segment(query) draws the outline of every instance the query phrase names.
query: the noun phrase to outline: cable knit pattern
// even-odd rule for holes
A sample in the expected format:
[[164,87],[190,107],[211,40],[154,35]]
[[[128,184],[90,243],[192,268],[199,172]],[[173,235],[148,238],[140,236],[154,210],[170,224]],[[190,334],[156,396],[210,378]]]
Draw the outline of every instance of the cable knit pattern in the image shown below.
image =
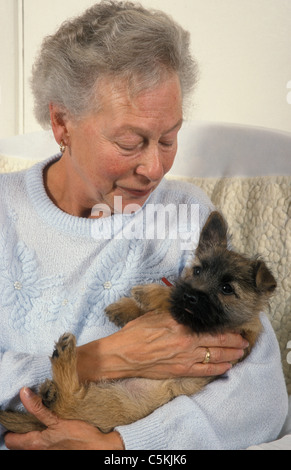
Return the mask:
[[[114,333],[118,329],[104,315],[104,307],[128,292],[132,286],[140,283],[159,282],[164,276],[172,280],[180,274],[190,255],[189,250],[181,250],[181,240],[168,238],[164,240],[119,236],[122,229],[128,235],[135,226],[146,225],[146,219],[142,217],[149,204],[199,204],[199,226],[191,228],[199,232],[213,206],[205,193],[192,184],[163,180],[142,209],[135,214],[115,216],[97,220],[74,217],[59,210],[47,196],[43,183],[43,168],[49,161],[39,163],[25,171],[0,175],[0,284],[1,306],[0,351],[0,407],[19,409],[19,389],[25,385],[34,388],[51,374],[49,357],[52,353],[55,342],[66,330],[75,334],[80,345]],[[284,422],[287,411],[287,398],[277,341],[267,317],[263,317],[264,329],[260,342],[249,358],[223,378],[214,383],[197,397],[179,397],[158,410],[148,417],[133,424],[119,428],[127,449],[243,448],[249,445],[276,438]],[[113,238],[105,239],[96,235],[109,232],[113,221],[117,222]],[[239,418],[230,425],[229,415]],[[3,437],[0,444],[4,448]]]

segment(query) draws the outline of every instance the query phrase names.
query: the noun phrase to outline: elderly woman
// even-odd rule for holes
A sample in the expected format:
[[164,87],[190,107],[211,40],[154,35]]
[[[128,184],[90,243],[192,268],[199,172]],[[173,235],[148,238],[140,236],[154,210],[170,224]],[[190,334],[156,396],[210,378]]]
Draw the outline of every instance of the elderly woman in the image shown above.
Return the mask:
[[[48,428],[44,431],[20,435],[2,432],[2,445],[12,449],[187,449],[242,448],[251,443],[276,438],[285,418],[286,396],[277,343],[272,329],[266,317],[262,317],[264,330],[257,346],[249,358],[230,371],[230,362],[242,356],[247,345],[241,336],[232,334],[213,336],[191,334],[166,313],[156,317],[150,312],[119,330],[105,317],[104,308],[125,294],[137,283],[160,282],[163,277],[173,279],[180,274],[191,253],[182,247],[180,236],[163,239],[125,236],[125,228],[151,204],[199,205],[199,224],[191,229],[200,230],[213,206],[197,187],[162,179],[172,166],[177,150],[177,136],[183,120],[183,108],[195,82],[196,66],[189,52],[189,35],[163,13],[146,10],[137,4],[102,1],[74,20],[64,23],[54,35],[46,38],[34,67],[32,81],[36,116],[42,125],[51,126],[56,140],[60,145],[61,153],[25,171],[1,176],[0,288],[1,298],[0,362],[0,407],[16,409],[20,406],[19,395],[26,409],[37,416]],[[32,390],[51,374],[49,357],[57,339],[65,331],[74,332],[78,342],[78,373],[81,381],[133,377],[161,378],[179,376],[223,375],[197,396],[177,398],[140,421],[117,428],[109,434],[103,434],[85,422],[60,420],[43,406]],[[112,220],[117,221],[118,230],[107,236]],[[203,364],[207,347],[210,352],[210,363]]]

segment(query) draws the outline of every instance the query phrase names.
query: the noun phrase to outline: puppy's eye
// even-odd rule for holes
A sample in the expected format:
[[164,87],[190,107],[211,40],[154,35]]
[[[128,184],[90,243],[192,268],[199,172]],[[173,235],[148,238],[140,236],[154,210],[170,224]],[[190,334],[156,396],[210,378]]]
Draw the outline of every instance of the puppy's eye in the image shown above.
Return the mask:
[[201,267],[197,266],[193,268],[193,275],[198,276],[200,275],[202,270]]
[[234,290],[230,284],[226,283],[227,284],[222,285],[221,290],[224,295],[229,295],[234,294]]

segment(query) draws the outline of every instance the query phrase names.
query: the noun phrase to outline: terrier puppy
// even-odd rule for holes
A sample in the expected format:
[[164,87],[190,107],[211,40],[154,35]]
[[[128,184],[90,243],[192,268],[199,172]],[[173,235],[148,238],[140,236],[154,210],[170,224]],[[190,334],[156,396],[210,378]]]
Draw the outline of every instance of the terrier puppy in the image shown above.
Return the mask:
[[[157,315],[163,311],[169,311],[178,322],[188,326],[195,333],[239,332],[250,342],[245,356],[249,354],[261,331],[259,313],[266,309],[270,296],[276,288],[276,282],[273,276],[262,260],[251,260],[227,248],[227,226],[222,216],[217,212],[212,212],[209,217],[201,233],[193,264],[186,271],[184,276],[172,288],[158,284],[137,286],[132,289],[132,297],[121,299],[107,308],[106,312],[112,322],[122,326],[133,319],[149,311],[155,311]],[[56,413],[60,418],[83,420],[97,427],[105,433],[110,432],[114,427],[131,423],[146,416],[175,397],[183,394],[192,395],[198,392],[215,378],[211,377],[197,378],[186,377],[162,380],[154,380],[137,378],[95,383],[79,384],[76,368],[76,342],[73,335],[65,334],[59,339],[51,359],[53,375],[53,380],[47,380],[41,385],[39,393],[45,405]],[[46,428],[35,417],[27,414],[9,412],[0,412],[0,422],[10,431],[21,433]]]

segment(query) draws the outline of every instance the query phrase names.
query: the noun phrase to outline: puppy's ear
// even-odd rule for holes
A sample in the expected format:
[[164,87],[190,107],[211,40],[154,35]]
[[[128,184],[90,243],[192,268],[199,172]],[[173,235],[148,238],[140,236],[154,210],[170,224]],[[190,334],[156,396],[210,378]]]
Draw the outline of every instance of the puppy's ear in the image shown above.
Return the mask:
[[271,272],[267,267],[264,261],[260,260],[256,260],[253,264],[255,282],[256,286],[259,291],[271,294],[273,293],[277,286],[277,283]]
[[210,214],[201,232],[198,246],[197,251],[201,252],[207,249],[211,246],[218,245],[224,247],[222,248],[227,248],[227,224],[222,216],[219,212],[215,211]]

